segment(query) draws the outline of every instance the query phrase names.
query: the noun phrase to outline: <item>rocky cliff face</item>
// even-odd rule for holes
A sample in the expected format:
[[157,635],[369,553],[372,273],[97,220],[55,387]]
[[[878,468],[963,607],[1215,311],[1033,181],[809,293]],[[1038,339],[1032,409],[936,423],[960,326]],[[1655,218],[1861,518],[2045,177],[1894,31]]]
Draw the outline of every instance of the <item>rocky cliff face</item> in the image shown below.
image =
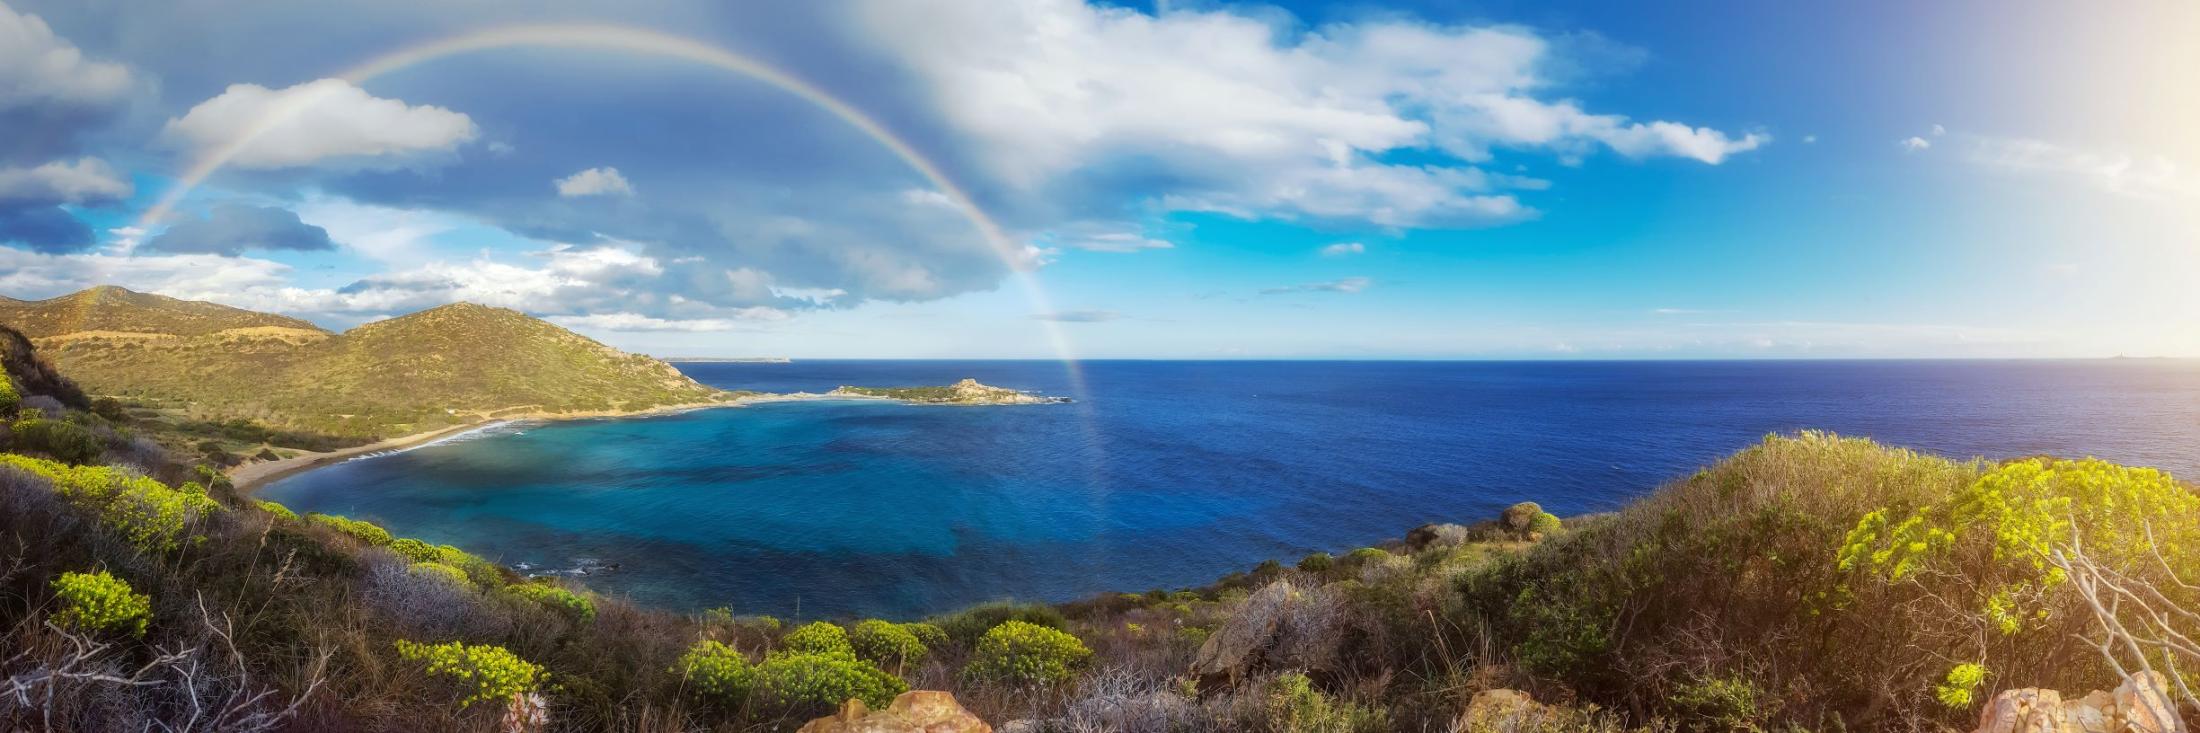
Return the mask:
[[2029,688],[2006,690],[2000,693],[1983,709],[1977,733],[2186,733],[2168,691],[2168,682],[2159,672],[2146,671],[2132,675],[2113,691],[2095,691],[2081,698],[2066,701],[2058,691]]

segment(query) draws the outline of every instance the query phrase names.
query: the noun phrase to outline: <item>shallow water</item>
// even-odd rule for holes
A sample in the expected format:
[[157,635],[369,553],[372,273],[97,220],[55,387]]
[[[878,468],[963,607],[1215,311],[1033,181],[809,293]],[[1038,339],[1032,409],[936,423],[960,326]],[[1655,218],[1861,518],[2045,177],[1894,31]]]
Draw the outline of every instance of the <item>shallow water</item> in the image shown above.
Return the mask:
[[[1086,389],[1076,404],[990,407],[911,406],[855,401],[779,403],[648,418],[506,425],[425,447],[310,471],[265,487],[263,494],[298,509],[374,519],[397,533],[450,544],[540,571],[588,571],[586,585],[679,610],[731,605],[739,613],[911,617],[1002,597],[1059,601],[1103,591],[1196,585],[1265,560],[1349,548],[1396,536],[1425,521],[1479,521],[1508,503],[1530,498],[1561,514],[1609,509],[1769,433],[1818,427],[1957,456],[2092,455],[2200,476],[2200,361],[1451,363],[1405,362],[1123,362],[1083,364]],[[1062,396],[1076,391],[1062,365],[1046,362],[827,361],[786,364],[681,364],[684,371],[714,386],[772,391],[947,383],[964,378]]]

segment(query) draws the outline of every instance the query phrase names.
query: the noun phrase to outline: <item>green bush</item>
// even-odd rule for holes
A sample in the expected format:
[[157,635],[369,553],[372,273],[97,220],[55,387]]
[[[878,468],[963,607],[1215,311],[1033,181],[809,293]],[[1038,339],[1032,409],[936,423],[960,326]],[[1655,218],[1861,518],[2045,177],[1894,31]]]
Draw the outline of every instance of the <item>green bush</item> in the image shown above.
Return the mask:
[[986,633],[980,641],[963,673],[967,679],[1016,684],[1050,685],[1066,681],[1092,656],[1092,651],[1074,636],[1062,631],[1021,621],[1006,621]]
[[858,656],[881,666],[894,669],[905,669],[921,660],[927,653],[927,646],[910,630],[901,625],[877,619],[871,619],[857,623],[849,634],[849,641]]
[[1762,696],[1751,680],[1739,675],[1732,675],[1695,680],[1680,686],[1668,701],[1668,706],[1694,729],[1728,731],[1761,731],[1766,717]]
[[88,633],[117,632],[139,637],[145,633],[150,617],[150,598],[133,590],[128,583],[103,570],[95,573],[64,572],[51,584],[61,609],[53,617],[54,622],[65,629]]
[[57,493],[87,512],[142,552],[161,552],[178,548],[187,539],[198,540],[187,531],[198,518],[220,511],[220,505],[208,496],[175,490],[156,480],[108,466],[67,466],[53,461],[12,454],[0,454],[0,466],[12,466],[49,480]]
[[418,562],[411,565],[408,570],[413,575],[439,580],[461,588],[470,588],[474,585],[471,580],[463,570],[452,566],[437,562]]
[[1380,548],[1368,547],[1354,550],[1346,555],[1345,562],[1356,567],[1378,562],[1387,561],[1393,557],[1391,553]]
[[69,422],[33,417],[16,420],[11,429],[15,446],[19,449],[45,453],[65,463],[80,465],[95,462],[105,450],[99,438],[82,426]]
[[928,651],[940,649],[946,646],[950,640],[949,635],[942,629],[934,624],[921,622],[901,623],[903,628],[909,631]]
[[1007,621],[1019,621],[1055,629],[1067,628],[1067,620],[1059,610],[1047,605],[1006,602],[993,602],[972,607],[948,616],[937,618],[930,621],[946,632],[955,643],[963,645],[973,644],[992,629]]
[[1335,565],[1335,559],[1327,552],[1314,552],[1301,559],[1297,564],[1297,569],[1310,573],[1325,573]]
[[757,668],[736,649],[715,640],[704,640],[698,642],[683,654],[672,671],[680,676],[691,691],[698,695],[730,707],[738,705],[747,698],[756,680]]
[[[413,562],[429,562],[438,563],[460,569],[476,584],[486,587],[503,586],[504,577],[501,570],[493,563],[453,546],[447,545],[434,545],[412,538],[392,538],[386,545],[389,550]],[[351,527],[340,530],[366,541],[372,542],[373,533],[381,529],[367,523],[365,528]],[[354,531],[365,533],[364,537]]]
[[12,380],[4,371],[0,371],[0,418],[13,418],[20,409],[21,397]]
[[898,695],[909,690],[907,683],[872,664],[847,654],[789,653],[771,656],[756,669],[754,688],[759,700],[771,710],[792,717],[813,717],[831,712],[849,699],[859,699],[873,708],[885,708]]
[[1562,529],[1562,520],[1555,515],[1548,512],[1539,512],[1530,519],[1529,532],[1533,535],[1540,535],[1547,538]]
[[1270,682],[1266,690],[1265,709],[1270,729],[1282,733],[1377,733],[1390,730],[1387,714],[1381,709],[1334,702],[1313,687],[1310,678],[1301,673],[1291,672],[1279,676]]
[[544,677],[543,668],[518,657],[503,647],[491,645],[468,645],[456,641],[430,645],[400,639],[395,643],[399,656],[405,660],[424,663],[427,675],[449,678],[463,696],[459,707],[467,707],[480,702],[501,703],[516,694],[534,690]]
[[305,518],[308,522],[322,525],[352,537],[372,546],[388,546],[395,540],[388,531],[370,522],[333,515],[318,513],[310,513]]
[[564,612],[583,623],[593,621],[597,613],[594,603],[589,597],[546,582],[526,582],[507,586],[507,590],[516,596],[541,603]]
[[845,630],[831,622],[817,621],[796,628],[781,638],[781,646],[789,652],[815,654],[854,655],[854,649]]
[[295,521],[299,520],[299,516],[293,511],[281,504],[270,500],[255,501],[256,506],[266,513],[283,520]]

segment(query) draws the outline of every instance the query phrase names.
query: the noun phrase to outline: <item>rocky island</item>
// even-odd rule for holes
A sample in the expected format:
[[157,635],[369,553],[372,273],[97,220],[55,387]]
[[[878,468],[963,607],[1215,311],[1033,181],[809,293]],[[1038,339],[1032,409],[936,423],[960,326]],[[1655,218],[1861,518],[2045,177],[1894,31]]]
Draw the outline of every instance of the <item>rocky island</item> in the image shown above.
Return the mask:
[[829,392],[828,396],[890,399],[916,404],[985,405],[1053,404],[1070,402],[1068,398],[1037,395],[1012,389],[981,384],[974,379],[966,378],[952,385],[919,387],[875,387],[841,386]]

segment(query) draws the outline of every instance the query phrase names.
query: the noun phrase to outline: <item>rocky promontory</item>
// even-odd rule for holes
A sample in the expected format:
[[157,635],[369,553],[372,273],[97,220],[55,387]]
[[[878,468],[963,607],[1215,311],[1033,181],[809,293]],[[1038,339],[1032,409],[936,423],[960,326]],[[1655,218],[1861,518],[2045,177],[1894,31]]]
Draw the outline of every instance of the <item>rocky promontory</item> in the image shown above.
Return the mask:
[[966,378],[952,385],[921,387],[875,387],[841,386],[829,392],[828,396],[890,399],[919,404],[985,405],[1046,404],[1069,402],[1067,398],[1043,396],[1007,388],[984,385],[973,379]]

